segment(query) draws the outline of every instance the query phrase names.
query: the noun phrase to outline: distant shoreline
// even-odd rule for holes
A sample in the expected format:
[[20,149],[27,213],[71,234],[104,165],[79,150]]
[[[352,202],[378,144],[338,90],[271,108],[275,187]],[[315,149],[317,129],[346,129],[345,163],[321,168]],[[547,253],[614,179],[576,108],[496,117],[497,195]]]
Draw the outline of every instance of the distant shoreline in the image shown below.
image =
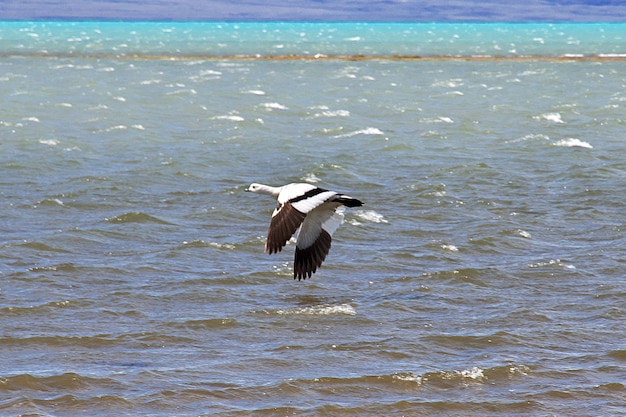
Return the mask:
[[184,55],[134,54],[110,54],[104,53],[100,54],[64,53],[45,53],[37,52],[31,53],[8,52],[0,54],[0,58],[17,57],[51,59],[60,58],[103,59],[136,60],[153,60],[174,61],[197,60],[232,61],[325,61],[373,61],[377,60],[384,61],[465,61],[510,62],[626,62],[626,54],[600,54],[578,55],[530,55],[526,56],[492,55],[458,55],[364,55],[360,54],[352,55],[334,55],[318,54],[314,55],[298,54],[276,55],[237,54],[229,55]]

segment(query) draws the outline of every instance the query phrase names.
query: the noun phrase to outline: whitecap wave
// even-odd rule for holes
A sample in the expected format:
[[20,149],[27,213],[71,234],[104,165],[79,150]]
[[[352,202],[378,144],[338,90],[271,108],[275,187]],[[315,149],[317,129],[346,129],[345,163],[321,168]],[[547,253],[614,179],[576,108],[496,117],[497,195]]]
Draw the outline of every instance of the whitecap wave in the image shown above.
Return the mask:
[[567,138],[569,139],[563,139],[553,143],[554,146],[563,147],[578,147],[582,148],[591,149],[593,148],[593,146],[587,142],[579,140],[580,139],[571,138]]
[[414,382],[418,384],[419,385],[421,385],[423,381],[423,377],[409,373],[404,373],[402,374],[396,374],[392,375],[392,378],[401,381],[410,382]]
[[512,143],[523,142],[540,140],[543,141],[549,141],[550,137],[546,135],[542,134],[528,134],[520,138],[507,141],[507,143]]
[[472,367],[472,368],[465,370],[459,371],[455,371],[464,378],[468,378],[476,380],[480,380],[485,378],[484,372],[482,368],[476,367]]
[[545,113],[540,115],[538,118],[555,123],[565,123],[562,119],[562,117],[560,113],[556,112],[551,112],[549,113]]
[[223,115],[219,116],[216,116],[210,119],[215,120],[226,120],[238,122],[241,122],[245,120],[243,117],[236,115]]
[[229,243],[209,242],[199,239],[191,241],[183,241],[183,246],[181,246],[185,248],[206,247],[210,247],[218,249],[232,250],[235,249],[235,245]]
[[301,178],[304,181],[310,183],[318,183],[322,180],[314,174],[313,173],[309,173],[307,174]]
[[285,106],[280,104],[280,103],[273,102],[271,103],[262,103],[261,106],[269,110],[286,110],[289,108]]
[[439,117],[431,118],[427,118],[421,119],[421,122],[426,124],[443,123],[447,123],[451,124],[455,122],[452,118],[445,116],[437,116]]
[[531,268],[550,268],[554,267],[561,268],[569,270],[575,270],[576,266],[572,264],[568,264],[563,262],[559,259],[552,259],[548,261],[542,261],[534,263],[527,265]]
[[103,130],[105,132],[109,132],[121,130],[127,130],[128,128],[127,126],[123,125],[115,125]]
[[326,109],[313,115],[314,118],[325,117],[348,117],[351,115],[350,111],[346,110],[330,110]]
[[[174,91],[168,92],[166,94],[167,96],[184,95],[188,95],[186,94],[192,95],[196,95],[198,91],[192,88],[182,88],[184,89],[179,89]],[[124,101],[126,101],[125,98]]]
[[322,305],[306,307],[295,309],[288,309],[284,310],[280,309],[275,311],[276,314],[283,315],[356,315],[356,311],[355,308],[348,304],[341,304],[337,305]]
[[439,374],[440,377],[445,380],[451,380],[459,378],[465,378],[475,380],[477,381],[484,380],[486,377],[484,373],[484,370],[478,367],[472,367],[472,368],[461,370],[441,371]]
[[335,138],[340,138],[351,137],[359,135],[384,135],[384,132],[377,128],[373,127],[367,127],[369,128],[362,129],[344,134],[335,136]]
[[365,221],[376,223],[388,223],[388,222],[384,217],[382,214],[380,214],[373,210],[360,210],[355,213],[357,217]]

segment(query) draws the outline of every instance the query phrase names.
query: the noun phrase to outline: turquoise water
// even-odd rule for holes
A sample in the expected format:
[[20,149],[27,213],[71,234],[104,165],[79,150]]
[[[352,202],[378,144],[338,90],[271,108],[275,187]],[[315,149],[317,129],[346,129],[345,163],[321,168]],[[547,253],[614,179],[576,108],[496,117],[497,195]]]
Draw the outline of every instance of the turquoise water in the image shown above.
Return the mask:
[[[225,24],[9,22],[1,24],[0,94],[3,98],[0,131],[0,415],[274,416],[487,415],[624,415],[625,318],[625,163],[626,83],[619,25],[515,25]],[[308,281],[293,281],[293,243],[272,257],[262,252],[274,200],[242,191],[253,181],[277,185],[299,181],[310,182],[360,198],[366,206],[348,211],[323,267]],[[390,60],[396,53],[440,57],[487,55],[486,59]],[[329,54],[325,59],[281,59],[281,55],[312,55]],[[568,54],[583,54],[586,59],[557,59]],[[394,35],[381,40],[370,28]]]
[[626,24],[557,23],[553,24],[468,23],[261,23],[191,22],[178,23],[112,22],[8,22],[0,22],[0,51],[4,54],[67,54],[90,55],[106,54],[123,55],[196,56],[227,56],[236,55],[257,56],[287,55],[308,56],[324,55],[409,56],[510,56],[624,55]]

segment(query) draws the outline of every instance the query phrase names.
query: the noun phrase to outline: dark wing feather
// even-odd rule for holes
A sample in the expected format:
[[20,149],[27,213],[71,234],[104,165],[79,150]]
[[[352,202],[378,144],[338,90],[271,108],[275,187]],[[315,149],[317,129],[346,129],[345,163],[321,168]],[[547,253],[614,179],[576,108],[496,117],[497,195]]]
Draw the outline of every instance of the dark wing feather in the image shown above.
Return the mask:
[[342,194],[339,194],[334,197],[331,200],[338,203],[350,208],[363,206],[363,202],[359,200]]
[[307,215],[297,210],[288,202],[287,202],[277,208],[271,220],[265,249],[270,254],[276,253],[280,252],[287,242],[296,231]]
[[310,278],[319,266],[320,267],[329,252],[331,245],[331,235],[323,229],[320,229],[320,234],[312,245],[306,248],[300,248],[296,247],[294,265],[294,278],[299,280],[303,279]]

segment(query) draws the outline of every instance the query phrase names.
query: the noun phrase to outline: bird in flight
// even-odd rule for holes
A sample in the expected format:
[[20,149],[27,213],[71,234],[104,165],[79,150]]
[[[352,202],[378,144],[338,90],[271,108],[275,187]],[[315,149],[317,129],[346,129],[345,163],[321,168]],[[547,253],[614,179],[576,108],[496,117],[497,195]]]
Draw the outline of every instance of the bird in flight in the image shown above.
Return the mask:
[[280,252],[294,233],[300,228],[296,244],[294,264],[294,278],[300,280],[310,278],[321,265],[330,250],[332,235],[343,221],[345,207],[358,207],[363,205],[362,201],[340,193],[320,188],[308,183],[293,183],[278,187],[274,187],[253,182],[245,191],[269,195],[277,198],[278,204],[272,215],[264,251],[271,254]]

